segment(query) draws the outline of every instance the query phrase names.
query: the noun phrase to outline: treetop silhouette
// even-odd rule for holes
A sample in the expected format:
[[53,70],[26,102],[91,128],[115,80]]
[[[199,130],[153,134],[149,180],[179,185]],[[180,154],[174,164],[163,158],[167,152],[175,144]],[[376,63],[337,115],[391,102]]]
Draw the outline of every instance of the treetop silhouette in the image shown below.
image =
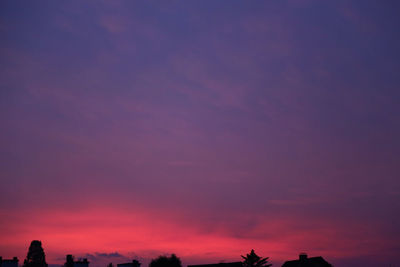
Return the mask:
[[33,240],[30,245],[27,255],[27,257],[24,261],[23,267],[48,267],[48,265],[45,260],[45,255],[44,250],[43,250],[41,241],[35,240]]
[[244,259],[243,264],[244,267],[268,267],[272,266],[272,264],[268,264],[268,261],[269,257],[263,258],[259,257],[255,252],[253,248],[250,253],[245,256],[241,255],[242,258]]

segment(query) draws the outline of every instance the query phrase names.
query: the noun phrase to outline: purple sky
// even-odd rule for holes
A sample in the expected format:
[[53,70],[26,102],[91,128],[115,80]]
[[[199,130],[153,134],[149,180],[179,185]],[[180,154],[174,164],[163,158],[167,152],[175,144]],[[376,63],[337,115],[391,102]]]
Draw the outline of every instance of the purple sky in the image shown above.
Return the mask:
[[0,237],[0,256],[7,258],[18,256],[22,262],[31,239],[42,239],[49,263],[61,264],[67,252],[83,256],[90,253],[94,267],[107,263],[108,256],[137,257],[146,261],[164,253],[177,253],[185,264],[237,261],[253,247],[260,256],[269,256],[275,267],[297,257],[299,252],[308,252],[310,256],[322,256],[337,267],[397,264],[400,247],[400,89],[400,1],[394,1],[153,1],[0,1]]

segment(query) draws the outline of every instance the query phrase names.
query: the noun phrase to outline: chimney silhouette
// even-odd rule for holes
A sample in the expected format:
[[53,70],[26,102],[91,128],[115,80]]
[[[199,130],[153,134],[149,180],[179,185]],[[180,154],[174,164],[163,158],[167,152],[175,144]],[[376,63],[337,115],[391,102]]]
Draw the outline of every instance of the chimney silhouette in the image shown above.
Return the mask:
[[307,254],[305,253],[300,253],[299,258],[300,261],[304,261],[307,260]]

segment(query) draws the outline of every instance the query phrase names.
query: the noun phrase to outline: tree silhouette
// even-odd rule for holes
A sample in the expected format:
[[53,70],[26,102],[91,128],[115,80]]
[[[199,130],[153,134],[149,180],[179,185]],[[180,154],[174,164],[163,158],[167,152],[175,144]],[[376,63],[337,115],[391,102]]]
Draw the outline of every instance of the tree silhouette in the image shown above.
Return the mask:
[[149,267],[182,267],[181,260],[174,254],[173,253],[170,257],[164,256],[160,256],[157,258],[152,260],[150,264],[149,263]]
[[242,258],[244,259],[243,264],[244,267],[267,267],[272,266],[272,264],[268,264],[268,261],[269,257],[263,258],[259,257],[254,251],[254,249],[252,249],[250,253],[245,256],[241,255]]
[[41,241],[35,240],[33,240],[30,245],[27,255],[27,257],[24,261],[23,267],[48,267],[48,266],[45,260],[45,255],[44,251],[42,247]]
[[114,267],[112,263],[110,263],[106,266],[109,267]]

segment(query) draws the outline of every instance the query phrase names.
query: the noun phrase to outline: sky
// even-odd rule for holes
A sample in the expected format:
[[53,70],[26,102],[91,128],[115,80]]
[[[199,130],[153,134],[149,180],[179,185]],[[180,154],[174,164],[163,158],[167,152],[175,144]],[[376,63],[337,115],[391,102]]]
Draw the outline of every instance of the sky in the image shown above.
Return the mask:
[[237,261],[252,249],[278,266],[304,252],[311,256],[322,256],[337,267],[397,266],[400,235],[400,49],[400,1],[319,1],[315,0],[249,1],[5,1],[0,3],[0,256],[7,258],[18,256],[21,265],[32,240],[42,240],[48,264],[64,264],[66,254],[89,258],[91,267],[99,267],[139,259],[146,266],[151,259],[161,255],[175,253],[185,265]]

